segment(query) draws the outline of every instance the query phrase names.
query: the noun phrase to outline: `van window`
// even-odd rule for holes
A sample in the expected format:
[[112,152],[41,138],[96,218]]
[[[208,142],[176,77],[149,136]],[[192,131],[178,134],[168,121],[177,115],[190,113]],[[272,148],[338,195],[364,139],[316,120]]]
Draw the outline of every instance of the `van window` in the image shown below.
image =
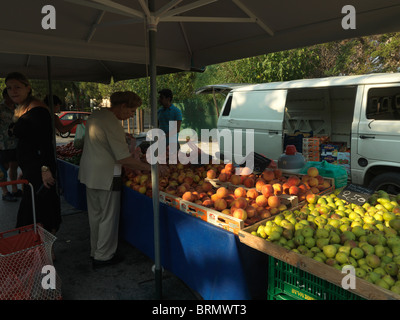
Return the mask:
[[232,95],[230,95],[227,100],[223,111],[222,116],[229,116],[231,108],[232,100]]
[[366,118],[369,119],[394,121],[392,120],[400,121],[400,87],[391,87],[387,88],[374,88],[369,90],[368,94],[368,98],[366,112]]

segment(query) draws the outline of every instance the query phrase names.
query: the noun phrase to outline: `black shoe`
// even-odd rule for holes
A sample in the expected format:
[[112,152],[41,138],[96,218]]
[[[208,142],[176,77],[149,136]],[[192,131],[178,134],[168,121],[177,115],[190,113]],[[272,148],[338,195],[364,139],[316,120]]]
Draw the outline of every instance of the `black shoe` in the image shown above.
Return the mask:
[[97,269],[103,267],[113,265],[120,263],[123,259],[123,258],[117,255],[115,255],[110,259],[105,261],[93,259],[92,261],[92,265],[93,269]]
[[16,192],[11,193],[12,196],[16,198],[18,197],[22,197],[22,190],[18,189],[18,191]]
[[10,202],[16,202],[17,200],[18,199],[14,198],[10,192],[6,192],[8,193],[2,195],[2,200]]

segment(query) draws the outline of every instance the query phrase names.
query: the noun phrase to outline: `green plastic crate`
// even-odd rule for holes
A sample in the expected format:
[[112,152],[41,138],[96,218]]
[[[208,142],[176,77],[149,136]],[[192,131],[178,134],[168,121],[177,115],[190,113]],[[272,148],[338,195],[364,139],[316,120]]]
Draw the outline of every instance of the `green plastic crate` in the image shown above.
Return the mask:
[[351,292],[293,266],[271,256],[269,256],[268,271],[268,298],[271,298],[285,295],[293,298],[297,300],[365,300],[365,299]]
[[272,295],[270,296],[269,294],[267,300],[276,300],[274,301],[279,300],[283,301],[292,300],[301,300],[297,298],[294,298],[285,294],[280,294],[276,295]]

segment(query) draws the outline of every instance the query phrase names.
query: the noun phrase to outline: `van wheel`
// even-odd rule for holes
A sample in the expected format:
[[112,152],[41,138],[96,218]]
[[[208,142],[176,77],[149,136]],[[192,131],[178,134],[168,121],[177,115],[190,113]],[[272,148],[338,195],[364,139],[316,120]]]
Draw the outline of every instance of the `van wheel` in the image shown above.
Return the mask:
[[396,195],[400,193],[400,173],[391,172],[387,172],[379,175],[372,179],[368,187],[376,191],[377,190],[383,190],[390,194],[395,195]]
[[60,136],[63,138],[68,138],[70,136],[70,132],[68,131],[69,132],[61,133],[60,132]]

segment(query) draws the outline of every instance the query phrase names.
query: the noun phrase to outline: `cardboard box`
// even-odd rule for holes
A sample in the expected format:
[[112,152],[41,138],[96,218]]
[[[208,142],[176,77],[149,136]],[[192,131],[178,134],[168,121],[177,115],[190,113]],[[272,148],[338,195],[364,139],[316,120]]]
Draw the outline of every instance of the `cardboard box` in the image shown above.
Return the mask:
[[326,156],[330,155],[334,157],[337,157],[337,154],[339,150],[339,145],[331,144],[321,144],[321,156]]
[[306,161],[320,161],[320,139],[316,137],[314,138],[303,138],[303,144],[302,153]]
[[331,156],[333,155],[329,155],[323,156],[321,154],[320,159],[321,161],[325,161],[329,163],[334,164],[336,165],[337,163],[337,157]]
[[193,203],[189,201],[181,200],[180,203],[180,210],[191,215],[209,223],[233,233],[236,234],[245,227],[244,221],[240,219],[234,217],[212,209]]
[[160,202],[164,203],[181,211],[191,215],[204,221],[236,234],[245,227],[244,221],[240,219],[224,214],[220,212],[189,201],[186,201],[179,197],[160,191],[159,196]]
[[337,164],[345,168],[348,174],[349,176],[350,174],[350,169],[351,153],[349,152],[338,152],[337,159]]
[[183,200],[179,197],[160,191],[159,194],[159,198],[160,202],[164,203],[168,205],[177,209],[180,209],[180,201]]

